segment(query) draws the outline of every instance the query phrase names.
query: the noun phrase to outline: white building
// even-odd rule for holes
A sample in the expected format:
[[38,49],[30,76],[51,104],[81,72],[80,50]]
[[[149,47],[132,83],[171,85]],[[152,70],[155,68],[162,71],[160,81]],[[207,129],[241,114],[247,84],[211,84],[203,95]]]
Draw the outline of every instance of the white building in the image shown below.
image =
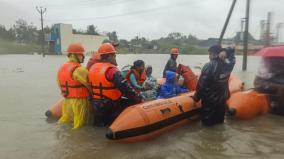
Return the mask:
[[53,52],[58,55],[65,54],[66,54],[67,49],[70,44],[76,42],[81,43],[85,49],[86,54],[88,54],[92,52],[97,50],[99,46],[103,41],[104,40],[109,38],[105,36],[90,35],[78,34],[73,34],[73,29],[71,24],[63,24],[59,23],[61,24],[54,24],[51,31],[50,35],[48,35],[47,41],[49,41],[50,52]]

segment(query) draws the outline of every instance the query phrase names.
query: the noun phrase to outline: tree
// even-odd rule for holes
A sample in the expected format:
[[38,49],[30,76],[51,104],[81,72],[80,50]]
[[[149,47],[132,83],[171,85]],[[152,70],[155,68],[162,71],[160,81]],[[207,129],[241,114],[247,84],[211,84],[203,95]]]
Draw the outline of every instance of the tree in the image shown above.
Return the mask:
[[32,23],[30,24],[28,24],[25,20],[21,19],[17,20],[15,25],[13,26],[14,32],[15,30],[16,40],[18,40],[20,42],[27,43],[38,42],[39,31],[37,29]]
[[169,33],[168,36],[169,39],[175,39],[173,40],[181,39],[182,36],[181,33],[177,32],[172,32],[174,33]]
[[114,32],[108,32],[107,35],[108,36],[110,41],[117,42],[118,42],[118,37],[116,31],[112,31]]
[[98,32],[97,27],[92,24],[93,25],[89,25],[88,24],[86,33],[90,35],[100,35]]
[[15,35],[13,29],[9,28],[11,29],[7,30],[6,29],[4,25],[0,25],[0,38],[8,40],[14,40],[15,39]]

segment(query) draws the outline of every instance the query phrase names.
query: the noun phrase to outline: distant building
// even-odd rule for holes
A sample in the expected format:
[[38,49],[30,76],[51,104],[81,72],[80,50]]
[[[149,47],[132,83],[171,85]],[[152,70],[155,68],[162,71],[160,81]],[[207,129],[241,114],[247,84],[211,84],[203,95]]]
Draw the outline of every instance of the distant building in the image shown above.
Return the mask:
[[55,24],[53,25],[51,33],[47,35],[46,39],[49,43],[49,51],[57,55],[66,54],[67,54],[67,49],[70,44],[74,42],[78,42],[82,44],[84,47],[87,54],[97,50],[99,46],[103,41],[104,40],[109,38],[105,36],[90,35],[80,34],[73,34],[72,24],[63,24],[59,23],[61,24]]

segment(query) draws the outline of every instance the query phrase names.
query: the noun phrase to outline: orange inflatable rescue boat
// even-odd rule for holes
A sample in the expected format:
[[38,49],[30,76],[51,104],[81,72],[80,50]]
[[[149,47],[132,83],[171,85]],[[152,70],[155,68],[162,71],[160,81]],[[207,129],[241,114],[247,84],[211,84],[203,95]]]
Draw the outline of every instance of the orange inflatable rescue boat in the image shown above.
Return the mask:
[[62,106],[64,99],[65,98],[60,98],[60,100],[59,100],[53,105],[52,105],[50,109],[45,112],[45,115],[49,118],[55,118],[59,119],[62,115]]
[[175,97],[167,99],[160,99],[132,106],[125,109],[116,119],[109,128],[106,134],[106,137],[111,140],[116,140],[122,142],[134,142],[149,139],[159,135],[166,131],[187,123],[191,120],[198,119],[201,105],[198,103],[196,105],[191,97],[194,93],[187,93],[182,95]]
[[244,82],[239,79],[236,75],[231,73],[229,80],[229,89],[231,94],[241,91],[245,90],[244,89],[244,84],[245,86]]
[[263,94],[253,90],[249,90],[247,91],[239,92],[232,94],[228,101],[227,100],[228,109],[228,113],[235,118],[240,119],[250,119],[255,117],[258,115],[267,113],[269,110],[269,99],[267,95]]

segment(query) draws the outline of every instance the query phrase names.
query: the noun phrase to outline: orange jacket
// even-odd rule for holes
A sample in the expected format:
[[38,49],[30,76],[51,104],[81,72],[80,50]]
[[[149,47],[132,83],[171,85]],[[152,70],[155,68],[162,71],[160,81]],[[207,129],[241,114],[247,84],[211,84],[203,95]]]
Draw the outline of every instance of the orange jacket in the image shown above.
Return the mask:
[[146,79],[146,74],[144,70],[142,74],[141,74],[134,69],[130,69],[126,75],[126,77],[125,77],[127,81],[131,84],[130,77],[130,76],[133,72],[134,74],[138,85],[139,84],[141,87],[142,85]]
[[88,95],[88,91],[86,87],[78,81],[73,80],[72,76],[73,72],[76,68],[82,66],[78,63],[72,62],[65,62],[60,68],[58,72],[57,77],[60,85],[61,95],[67,98],[86,98]]
[[114,101],[119,99],[122,95],[122,94],[118,88],[117,89],[113,83],[113,82],[107,80],[106,76],[106,72],[110,67],[117,67],[109,63],[102,63],[98,62],[100,63],[96,63],[90,68],[89,73],[89,82],[91,83],[93,94],[93,99],[103,99],[105,98],[110,99]]

